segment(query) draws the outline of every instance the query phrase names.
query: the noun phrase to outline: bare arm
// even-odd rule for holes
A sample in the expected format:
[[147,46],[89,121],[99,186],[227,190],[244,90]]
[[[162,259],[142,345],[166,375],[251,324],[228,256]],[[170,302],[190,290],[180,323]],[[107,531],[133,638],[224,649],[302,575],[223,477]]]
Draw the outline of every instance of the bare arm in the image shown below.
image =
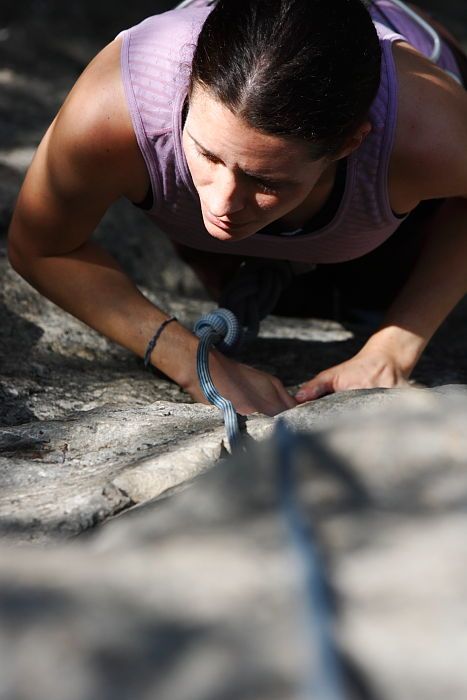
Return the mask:
[[424,349],[439,326],[467,291],[467,199],[449,199],[442,206],[431,222],[423,250],[410,278],[386,313],[384,323],[369,339],[359,353],[346,362],[323,371],[302,387],[296,398],[301,402],[317,398],[330,393],[350,389],[405,386]]
[[[109,253],[91,240],[92,233],[108,207],[121,196],[137,201],[143,199],[149,184],[146,168],[138,148],[125,103],[119,68],[119,41],[107,47],[90,65],[73,89],[40,145],[21,190],[9,230],[9,256],[13,267],[39,291],[65,310],[114,341],[143,357],[149,340],[167,315],[146,299]],[[259,411],[276,413],[295,403],[277,379],[212,353],[211,369],[220,389],[233,400],[238,410],[245,412]],[[178,323],[172,323],[163,333],[151,357],[153,364],[190,393],[193,398],[204,401],[196,376],[195,361],[198,342],[194,335]]]
[[338,390],[372,387],[392,387],[406,384],[424,349],[439,326],[467,291],[467,95],[464,90],[412,50],[397,54],[401,83],[400,125],[392,159],[389,184],[393,209],[400,212],[412,210],[421,200],[447,198],[430,223],[423,249],[411,276],[386,314],[383,324],[356,356],[342,364],[324,371],[303,386],[296,398],[301,401],[312,399]]
[[[43,294],[67,311],[113,340],[142,356],[149,338],[166,316],[145,298],[108,253],[89,238],[109,206],[122,195],[138,196],[137,190],[147,186],[130,125],[119,107],[122,97],[114,59],[119,47],[110,45],[90,66],[78,82],[39,146],[20,193],[9,231],[9,257],[14,268]],[[185,355],[195,347],[195,338],[179,325],[171,334],[170,350],[162,339],[158,351],[158,367],[183,386],[187,383]],[[174,349],[180,359],[179,364],[172,361]],[[127,181],[134,183],[128,190]]]

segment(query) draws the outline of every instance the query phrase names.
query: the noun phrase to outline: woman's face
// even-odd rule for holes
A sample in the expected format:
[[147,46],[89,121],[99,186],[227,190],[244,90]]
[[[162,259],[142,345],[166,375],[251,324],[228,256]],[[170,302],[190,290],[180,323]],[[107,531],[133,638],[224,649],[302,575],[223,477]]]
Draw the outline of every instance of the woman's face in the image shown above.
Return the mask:
[[250,236],[268,224],[290,213],[303,204],[330,163],[328,159],[310,160],[306,145],[291,139],[265,134],[252,128],[212,97],[198,85],[192,95],[183,133],[183,146],[193,181],[199,195],[204,223],[209,234],[220,240],[240,240]]

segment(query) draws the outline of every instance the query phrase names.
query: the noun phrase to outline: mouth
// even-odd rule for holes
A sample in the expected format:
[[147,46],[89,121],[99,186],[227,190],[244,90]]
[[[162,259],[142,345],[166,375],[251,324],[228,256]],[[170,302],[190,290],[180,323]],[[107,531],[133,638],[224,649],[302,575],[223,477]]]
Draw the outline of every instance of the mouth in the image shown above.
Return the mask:
[[245,222],[238,222],[228,221],[222,220],[207,213],[205,213],[205,217],[208,222],[220,229],[227,232],[239,230],[240,229],[251,224],[251,221]]

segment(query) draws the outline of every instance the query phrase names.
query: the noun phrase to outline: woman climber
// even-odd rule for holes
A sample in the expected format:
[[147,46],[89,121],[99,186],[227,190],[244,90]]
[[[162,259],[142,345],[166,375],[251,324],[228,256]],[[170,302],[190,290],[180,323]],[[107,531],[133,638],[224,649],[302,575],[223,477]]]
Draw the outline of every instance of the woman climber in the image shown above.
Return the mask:
[[228,270],[250,256],[318,265],[317,275],[346,279],[349,292],[365,278],[374,280],[368,294],[378,296],[379,285],[392,284],[383,321],[355,356],[305,382],[293,398],[277,378],[211,351],[210,370],[217,388],[242,413],[277,413],[300,402],[343,389],[404,386],[433,333],[465,293],[467,282],[467,94],[463,86],[467,61],[450,35],[397,0],[332,0],[220,0],[216,4],[200,1],[151,18],[119,35],[86,67],[40,144],[18,198],[9,233],[9,257],[14,268],[45,296],[98,331],[142,357],[156,334],[158,343],[149,352],[151,362],[197,400],[204,401],[194,366],[198,339],[178,322],[163,325],[168,316],[147,300],[107,252],[90,238],[106,209],[121,196],[140,205],[214,288],[224,285]]

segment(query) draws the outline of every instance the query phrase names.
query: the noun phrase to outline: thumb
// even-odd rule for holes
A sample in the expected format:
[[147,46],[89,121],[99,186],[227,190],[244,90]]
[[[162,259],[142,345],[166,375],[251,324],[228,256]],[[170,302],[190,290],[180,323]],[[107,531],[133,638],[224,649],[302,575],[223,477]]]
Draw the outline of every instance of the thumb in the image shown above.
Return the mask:
[[322,376],[318,376],[301,386],[295,397],[298,403],[302,403],[320,398],[334,392],[331,379]]

